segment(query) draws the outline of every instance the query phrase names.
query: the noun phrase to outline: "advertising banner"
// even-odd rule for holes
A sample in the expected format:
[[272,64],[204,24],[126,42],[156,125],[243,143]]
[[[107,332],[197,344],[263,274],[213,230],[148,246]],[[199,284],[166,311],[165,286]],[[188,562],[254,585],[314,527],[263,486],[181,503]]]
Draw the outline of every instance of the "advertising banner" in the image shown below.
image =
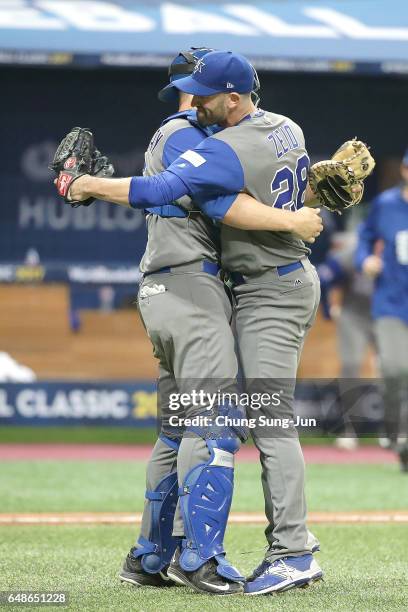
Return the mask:
[[[157,385],[155,381],[139,381],[132,383],[96,382],[92,383],[74,382],[42,381],[30,384],[0,384],[0,425],[49,426],[96,425],[130,427],[159,427],[160,414],[158,410]],[[358,435],[374,435],[379,431],[383,417],[383,409],[378,381],[353,379],[353,380],[324,379],[318,380],[299,381],[296,388],[293,424],[301,434],[319,435],[324,433],[335,434],[343,432],[345,423],[352,425]],[[163,417],[166,423],[171,415],[171,428],[183,427],[185,416],[184,408],[190,400],[193,408],[198,397],[204,406],[207,399],[209,408],[217,403],[218,395],[208,397],[196,384],[190,398],[183,394],[173,394],[165,398],[167,417]],[[253,418],[256,425],[266,414],[266,424],[269,428],[270,420],[276,412],[273,401],[268,409],[264,408],[265,393],[238,393],[238,399],[248,417],[249,427]]]
[[408,7],[405,0],[372,1],[360,0],[337,0],[310,2],[304,0],[255,2],[172,2],[124,0],[8,0],[0,4],[0,63],[11,64],[66,66],[77,64],[85,66],[164,66],[177,49],[189,47],[195,40],[204,41],[206,46],[241,52],[251,57],[257,67],[275,70],[408,73]]

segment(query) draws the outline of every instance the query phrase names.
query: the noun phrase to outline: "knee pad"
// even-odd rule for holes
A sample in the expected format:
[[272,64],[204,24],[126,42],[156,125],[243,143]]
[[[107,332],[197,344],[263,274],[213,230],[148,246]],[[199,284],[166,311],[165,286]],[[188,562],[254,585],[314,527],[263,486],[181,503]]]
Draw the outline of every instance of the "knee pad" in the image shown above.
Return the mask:
[[[180,558],[180,565],[186,571],[195,571],[211,558],[215,558],[217,562],[217,572],[225,578],[236,581],[243,581],[244,577],[226,560],[223,542],[232,499],[234,482],[234,455],[238,450],[245,433],[237,426],[224,426],[217,424],[213,429],[209,427],[203,437],[210,452],[210,457],[207,462],[195,466],[186,476],[182,486],[179,490],[180,504],[185,530],[185,538],[182,543],[182,552]],[[236,409],[218,412],[228,414],[238,413]],[[195,433],[200,435],[195,427],[190,429]]]
[[[141,562],[142,567],[146,572],[154,574],[159,572],[170,563],[171,558],[177,546],[180,544],[181,538],[176,538],[172,536],[174,515],[178,499],[178,485],[177,472],[172,472],[162,479],[153,491],[146,490],[145,497],[150,503],[150,526],[149,539],[140,536],[137,542],[138,547],[133,549],[132,556],[136,558],[142,557]],[[161,435],[160,439],[174,449],[178,450],[178,443]]]

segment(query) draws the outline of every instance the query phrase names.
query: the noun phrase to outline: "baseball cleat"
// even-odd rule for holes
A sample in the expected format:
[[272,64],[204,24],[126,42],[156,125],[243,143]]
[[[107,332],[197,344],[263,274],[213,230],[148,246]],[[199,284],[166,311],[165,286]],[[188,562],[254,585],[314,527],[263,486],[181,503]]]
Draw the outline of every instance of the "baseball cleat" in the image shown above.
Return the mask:
[[[320,543],[314,535],[308,530],[307,548],[311,548],[311,553],[314,554],[320,551]],[[264,569],[272,562],[263,559],[259,566],[255,568],[251,575],[246,578],[246,581],[252,581],[263,573]],[[272,550],[270,547],[267,554]]]
[[167,572],[168,576],[178,584],[190,587],[196,592],[202,594],[223,595],[221,596],[232,595],[239,595],[243,594],[243,583],[230,581],[224,578],[217,573],[217,563],[214,558],[209,560],[197,570],[192,572],[185,571],[180,565],[179,560],[181,550],[177,549],[174,554]]
[[158,573],[151,574],[143,570],[140,558],[133,558],[132,549],[125,559],[123,567],[119,575],[119,578],[122,583],[129,583],[135,586],[174,587],[174,583],[168,577],[165,570]]
[[264,571],[269,567],[270,563],[270,562],[264,559],[263,560],[254,570],[251,575],[246,578],[246,582],[251,582],[263,574]]
[[265,561],[254,571],[258,574],[253,580],[248,579],[245,585],[245,595],[259,595],[285,591],[295,587],[304,587],[322,578],[323,572],[311,554],[307,554],[296,557],[288,557],[272,562]]

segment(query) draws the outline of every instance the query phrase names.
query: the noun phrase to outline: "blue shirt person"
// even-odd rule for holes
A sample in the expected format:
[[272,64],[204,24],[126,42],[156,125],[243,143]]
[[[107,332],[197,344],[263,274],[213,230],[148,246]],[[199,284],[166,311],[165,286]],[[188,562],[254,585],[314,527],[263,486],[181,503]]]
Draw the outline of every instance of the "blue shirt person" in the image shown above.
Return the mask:
[[375,279],[372,307],[381,371],[384,381],[384,422],[385,436],[384,441],[398,452],[402,471],[408,472],[408,444],[405,437],[406,425],[402,422],[401,407],[402,391],[408,389],[408,149],[401,163],[402,184],[387,190],[377,196],[373,201],[367,218],[359,228],[358,245],[355,258],[356,266],[369,276]]

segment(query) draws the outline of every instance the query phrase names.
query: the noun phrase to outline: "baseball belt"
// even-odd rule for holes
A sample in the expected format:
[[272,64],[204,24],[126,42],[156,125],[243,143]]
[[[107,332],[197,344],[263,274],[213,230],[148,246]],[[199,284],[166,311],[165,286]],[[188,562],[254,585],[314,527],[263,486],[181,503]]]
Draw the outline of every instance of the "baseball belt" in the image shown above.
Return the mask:
[[201,261],[193,262],[186,264],[179,265],[170,267],[164,267],[154,271],[144,273],[143,277],[145,278],[157,274],[170,273],[174,274],[181,273],[203,272],[211,275],[217,277],[221,273],[221,268],[218,263],[208,260],[203,260]]
[[[280,277],[287,275],[291,272],[301,268],[304,269],[304,264],[300,260],[291,263],[275,267],[257,276],[256,280],[260,280],[261,277],[263,280],[267,280],[267,276],[271,273],[276,277],[276,274]],[[234,287],[250,282],[251,280],[255,280],[255,277],[251,276],[251,277],[245,276],[238,272],[228,272],[227,275],[229,284],[230,282],[233,288]]]

